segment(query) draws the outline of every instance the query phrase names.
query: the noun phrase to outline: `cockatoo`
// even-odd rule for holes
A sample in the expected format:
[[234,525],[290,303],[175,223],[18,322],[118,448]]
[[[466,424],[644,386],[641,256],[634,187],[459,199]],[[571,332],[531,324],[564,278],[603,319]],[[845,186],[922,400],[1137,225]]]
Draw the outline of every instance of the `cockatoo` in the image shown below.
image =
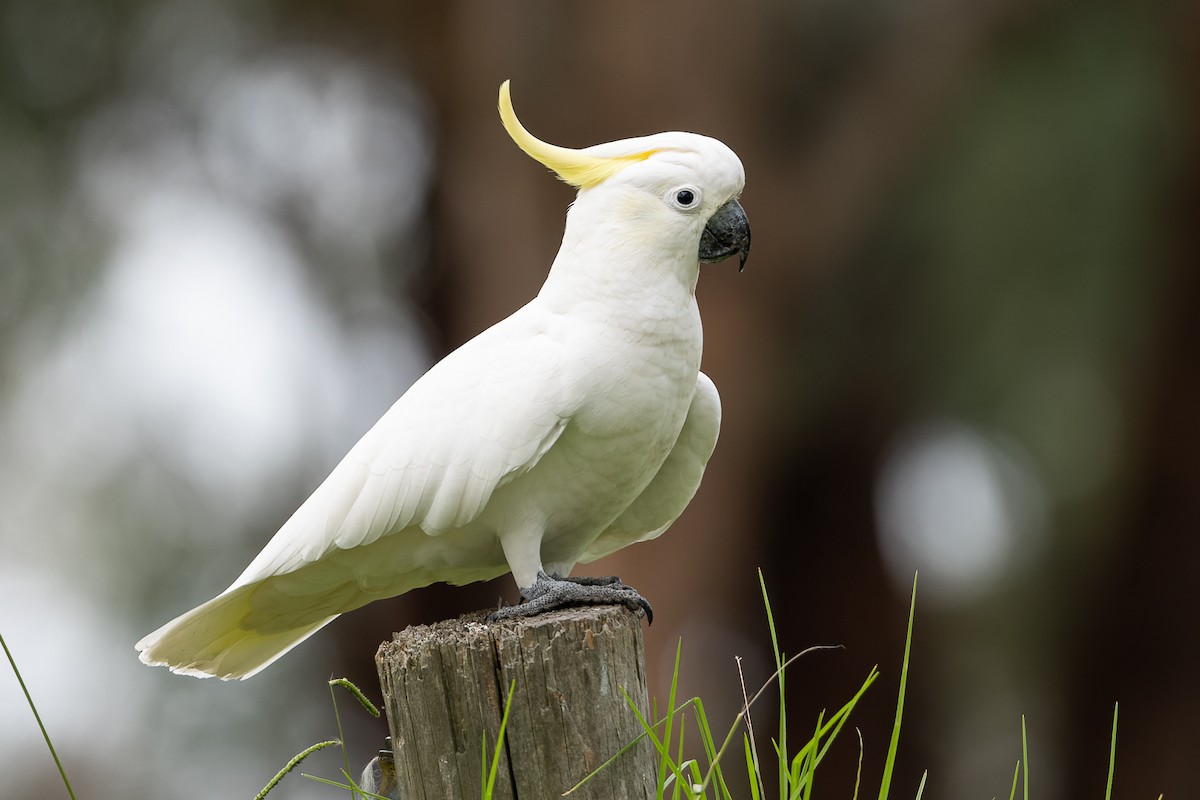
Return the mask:
[[721,413],[717,388],[700,369],[702,330],[695,293],[700,265],[738,255],[743,267],[750,248],[750,229],[739,198],[744,185],[744,168],[735,153],[715,138],[671,131],[574,150],[545,143],[528,132],[514,113],[507,80],[500,88],[499,109],[503,125],[519,148],[579,191],[567,214],[562,243],[542,288],[528,304],[458,348],[426,372],[369,430],[224,593],[156,629],[135,645],[143,662],[193,676],[245,679],[259,672],[344,612],[439,581],[459,585],[512,573],[523,601],[493,613],[496,620],[581,604],[623,604],[640,613],[650,606],[635,590],[614,578],[569,578],[572,567],[664,533],[693,498],[717,440]]

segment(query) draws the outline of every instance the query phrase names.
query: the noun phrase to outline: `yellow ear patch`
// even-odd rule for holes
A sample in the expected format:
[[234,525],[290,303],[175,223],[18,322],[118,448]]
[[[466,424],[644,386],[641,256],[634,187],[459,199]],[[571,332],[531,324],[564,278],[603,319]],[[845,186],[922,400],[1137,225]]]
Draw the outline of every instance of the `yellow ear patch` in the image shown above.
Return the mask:
[[575,187],[586,188],[595,186],[633,163],[646,160],[659,150],[652,149],[614,157],[603,158],[587,154],[582,151],[549,144],[532,135],[517,118],[510,96],[509,80],[505,80],[500,86],[498,108],[504,128],[519,148],[532,158],[553,171],[563,181]]

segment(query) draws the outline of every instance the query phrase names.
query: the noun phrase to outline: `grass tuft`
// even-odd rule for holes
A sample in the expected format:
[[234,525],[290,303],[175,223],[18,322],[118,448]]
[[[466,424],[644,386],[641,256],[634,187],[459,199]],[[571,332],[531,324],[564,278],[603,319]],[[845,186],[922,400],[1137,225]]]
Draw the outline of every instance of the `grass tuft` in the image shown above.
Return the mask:
[[[645,738],[658,754],[656,800],[685,800],[734,800],[720,763],[740,731],[750,800],[764,800],[763,768],[750,709],[776,681],[780,700],[778,737],[771,741],[777,760],[780,800],[813,800],[816,771],[863,696],[879,677],[878,669],[873,667],[856,693],[831,716],[822,709],[809,736],[794,753],[789,753],[785,682],[786,668],[803,656],[831,647],[812,647],[788,658],[780,648],[774,617],[761,570],[759,577],[776,669],[753,695],[748,695],[739,658],[737,662],[743,703],[719,747],[702,700],[696,696],[677,705],[682,645],[678,643],[665,716],[650,723],[626,693],[625,699],[644,732],[564,794],[569,796]],[[344,765],[341,782],[302,773],[302,777],[351,793],[352,798],[390,799],[360,788],[351,776],[334,686],[346,689],[373,717],[380,717],[379,709],[351,682],[343,677],[328,682],[339,738],[316,743],[294,756],[254,798],[260,800],[312,753],[336,745],[341,746]],[[914,626],[917,581],[914,577],[894,721],[880,784],[879,800],[889,798],[902,724]],[[481,798],[487,800],[493,797],[515,689],[515,680],[509,688],[495,746],[489,760],[486,734],[481,744]],[[70,799],[76,800],[66,772],[8,646],[0,634],[0,642],[53,759]],[[1028,725],[1021,715],[1021,757],[1014,770],[1009,800],[1015,800],[1019,781],[1022,787],[1022,800],[1030,800]],[[1105,800],[1111,800],[1114,782],[1119,704],[1114,704]],[[698,733],[703,759],[685,758],[685,735],[689,720]],[[857,728],[858,758],[852,800],[859,798],[865,749],[861,732]],[[928,777],[928,772],[923,772],[914,800],[922,799]],[[658,717],[657,702],[651,703],[651,717]]]
[[[776,669],[753,696],[747,698],[743,679],[742,688],[744,703],[718,748],[701,698],[695,697],[677,705],[682,642],[678,644],[665,716],[651,724],[626,693],[626,702],[644,730],[640,736],[566,792],[564,796],[574,793],[622,754],[644,739],[648,739],[659,758],[656,800],[666,800],[668,788],[672,799],[705,800],[712,796],[721,800],[734,800],[721,767],[721,761],[740,730],[751,798],[759,800],[763,797],[761,765],[754,739],[750,709],[775,681],[783,685],[785,670],[799,658],[829,647],[814,647],[788,658],[779,648],[770,604],[760,572],[760,583],[772,638]],[[810,800],[816,770],[858,702],[878,677],[878,669],[872,668],[859,691],[835,713],[827,718],[824,711],[818,715],[813,735],[790,758],[787,752],[786,727],[781,726],[780,740],[773,743],[777,758],[781,800]],[[675,716],[690,710],[690,721],[698,731],[707,768],[703,768],[696,759],[684,759],[683,741],[686,729],[684,717],[676,723]],[[781,712],[785,709],[781,693]]]
[[341,748],[343,759],[343,767],[341,771],[344,783],[306,773],[300,773],[304,778],[336,788],[350,792],[352,798],[373,798],[377,800],[389,800],[389,798],[361,789],[351,775],[348,752],[344,743],[345,739],[334,688],[343,687],[354,697],[367,712],[377,718],[381,715],[377,707],[369,701],[360,689],[345,677],[327,681],[338,733],[338,738],[314,744],[292,758],[256,796],[254,800],[262,800],[282,779],[311,754],[328,747],[336,745]]
[[[357,686],[347,679],[339,678],[328,682],[339,738],[315,744],[294,757],[267,785],[254,799],[261,800],[290,772],[302,761],[316,751],[335,745],[341,746],[344,765],[341,771],[342,782],[302,772],[302,777],[337,789],[350,792],[352,798],[370,798],[374,800],[391,800],[387,797],[364,789],[351,776],[348,753],[344,744],[343,729],[333,687],[342,687],[355,697],[367,712],[378,718],[380,714],[377,707],[368,699]],[[510,685],[495,746],[489,761],[486,733],[481,744],[481,800],[492,800],[496,781],[515,689],[515,679]]]

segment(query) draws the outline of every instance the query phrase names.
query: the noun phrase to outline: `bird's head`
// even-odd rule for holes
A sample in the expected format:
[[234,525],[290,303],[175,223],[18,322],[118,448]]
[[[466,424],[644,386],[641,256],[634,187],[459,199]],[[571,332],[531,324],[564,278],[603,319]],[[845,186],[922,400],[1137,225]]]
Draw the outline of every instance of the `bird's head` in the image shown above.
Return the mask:
[[586,201],[602,202],[607,213],[616,213],[621,221],[637,223],[625,229],[644,232],[669,244],[674,240],[694,246],[698,262],[713,263],[737,255],[743,268],[750,249],[750,229],[746,215],[738,200],[745,183],[743,164],[732,150],[716,139],[692,133],[668,132],[600,144],[578,150],[549,144],[532,135],[517,118],[511,100],[508,80],[500,86],[499,112],[506,131],[525,153],[554,172],[560,179],[580,190],[577,205]]

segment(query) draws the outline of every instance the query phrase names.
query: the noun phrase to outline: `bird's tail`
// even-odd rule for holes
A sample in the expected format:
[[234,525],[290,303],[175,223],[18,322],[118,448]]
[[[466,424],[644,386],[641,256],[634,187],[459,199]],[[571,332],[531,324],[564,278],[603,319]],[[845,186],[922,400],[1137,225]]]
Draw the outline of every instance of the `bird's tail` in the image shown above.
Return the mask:
[[337,614],[295,627],[262,631],[245,626],[251,611],[251,599],[257,586],[251,585],[235,587],[169,622],[143,638],[135,645],[141,661],[147,664],[167,666],[173,672],[202,678],[215,676],[225,680],[249,678],[268,666],[335,618]]

